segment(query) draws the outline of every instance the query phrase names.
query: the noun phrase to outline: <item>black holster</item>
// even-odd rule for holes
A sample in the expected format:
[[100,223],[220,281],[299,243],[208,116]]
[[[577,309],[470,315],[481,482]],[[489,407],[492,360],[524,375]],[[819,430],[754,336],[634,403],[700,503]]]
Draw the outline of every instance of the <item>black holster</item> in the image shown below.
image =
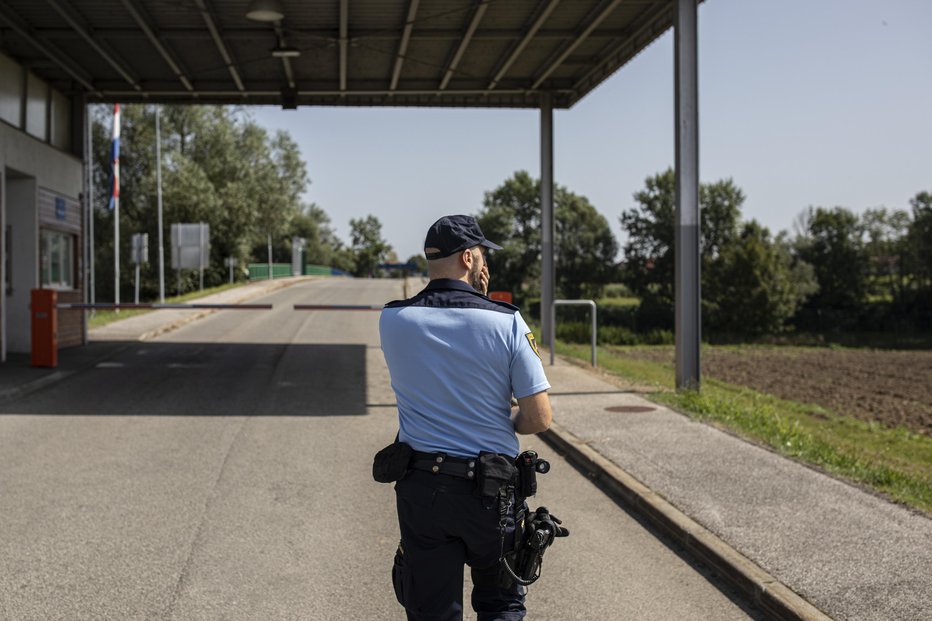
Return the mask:
[[373,461],[372,472],[374,480],[381,483],[389,483],[401,480],[407,474],[413,450],[409,445],[396,439],[396,441],[379,451],[375,456]]
[[495,453],[484,452],[479,454],[477,474],[477,495],[487,498],[496,498],[503,487],[513,483],[515,475],[515,467],[511,459]]

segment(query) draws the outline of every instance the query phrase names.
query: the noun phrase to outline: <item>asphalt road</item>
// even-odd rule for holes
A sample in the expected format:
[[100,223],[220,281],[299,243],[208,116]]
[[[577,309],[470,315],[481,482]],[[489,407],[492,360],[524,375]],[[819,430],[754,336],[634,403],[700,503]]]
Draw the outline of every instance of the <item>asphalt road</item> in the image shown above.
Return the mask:
[[[220,312],[151,341],[131,345],[115,357],[30,396],[0,405],[0,619],[404,619],[391,590],[389,572],[398,534],[392,486],[375,484],[369,475],[373,453],[392,440],[397,427],[393,393],[378,343],[377,312],[293,311],[293,303],[378,304],[402,296],[401,281],[318,280],[279,291],[260,301],[276,304],[267,312]],[[529,590],[529,620],[595,619],[720,620],[757,618],[703,570],[656,537],[535,437],[525,442],[553,462],[536,501],[562,517],[573,533],[548,550],[543,578]]]

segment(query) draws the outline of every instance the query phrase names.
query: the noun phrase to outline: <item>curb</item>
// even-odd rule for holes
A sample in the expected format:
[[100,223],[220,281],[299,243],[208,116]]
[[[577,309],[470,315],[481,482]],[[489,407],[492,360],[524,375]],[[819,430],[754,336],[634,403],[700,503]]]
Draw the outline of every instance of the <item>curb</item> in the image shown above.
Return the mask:
[[4,390],[0,390],[0,403],[10,401],[27,396],[70,377],[76,373],[92,367],[96,365],[110,357],[115,353],[123,352],[127,346],[125,345],[117,348],[115,352],[109,352],[104,355],[99,355],[75,368],[67,370],[57,370],[47,376],[41,377],[11,389]]
[[11,389],[4,390],[0,390],[0,402],[5,402],[26,396],[43,388],[64,379],[73,373],[73,371],[56,371],[51,374],[16,387]]
[[564,454],[568,460],[589,473],[596,480],[602,483],[609,495],[634,510],[651,524],[664,532],[698,558],[721,574],[770,617],[787,621],[832,621],[832,619],[724,541],[675,507],[628,473],[596,451],[575,435],[553,422],[549,430],[539,434],[551,447]]

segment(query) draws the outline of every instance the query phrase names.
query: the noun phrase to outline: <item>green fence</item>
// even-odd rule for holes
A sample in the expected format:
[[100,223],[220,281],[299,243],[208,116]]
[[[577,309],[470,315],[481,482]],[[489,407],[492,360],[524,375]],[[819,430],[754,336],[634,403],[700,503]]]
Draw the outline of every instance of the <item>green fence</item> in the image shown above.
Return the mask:
[[[347,275],[347,273],[341,270],[327,266],[313,265],[306,265],[304,268],[304,275],[313,276],[338,276]],[[269,267],[267,263],[256,263],[252,264],[248,264],[249,280],[257,280],[268,279],[269,275]],[[292,276],[292,265],[289,263],[272,263],[272,278],[283,278]]]
[[[249,276],[249,280],[269,279],[269,264],[266,263],[248,264]],[[292,268],[291,264],[285,263],[272,263],[272,278],[280,278],[292,276]]]
[[320,276],[327,276],[336,275],[334,269],[330,267],[326,266],[314,265],[306,265],[304,269],[304,274],[309,276],[313,275]]

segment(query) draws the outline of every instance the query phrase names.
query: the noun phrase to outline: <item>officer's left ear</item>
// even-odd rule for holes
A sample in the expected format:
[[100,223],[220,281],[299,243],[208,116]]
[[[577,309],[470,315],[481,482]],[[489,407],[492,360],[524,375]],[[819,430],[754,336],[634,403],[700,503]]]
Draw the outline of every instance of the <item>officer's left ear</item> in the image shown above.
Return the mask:
[[472,249],[468,248],[463,251],[461,255],[461,260],[466,268],[471,268],[472,263],[475,261],[475,257],[473,256]]

